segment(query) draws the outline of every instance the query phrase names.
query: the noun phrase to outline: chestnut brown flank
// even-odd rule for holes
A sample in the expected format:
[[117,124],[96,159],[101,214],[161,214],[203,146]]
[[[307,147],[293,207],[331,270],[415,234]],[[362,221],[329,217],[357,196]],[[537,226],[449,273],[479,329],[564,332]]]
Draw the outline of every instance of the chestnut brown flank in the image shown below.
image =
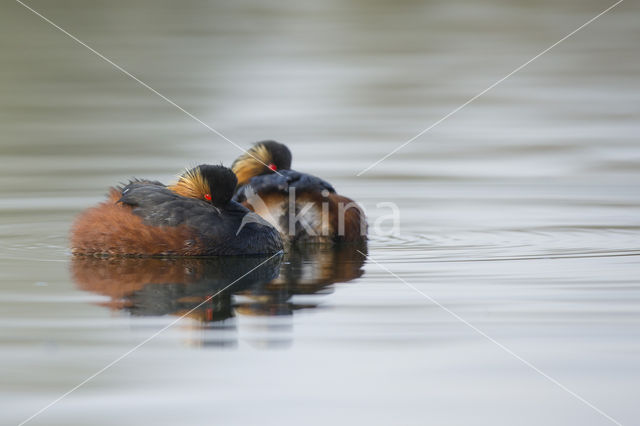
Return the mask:
[[96,206],[85,211],[78,216],[71,229],[71,246],[73,254],[139,255],[151,256],[160,255],[197,255],[203,253],[204,248],[198,241],[194,232],[185,226],[169,227],[155,227],[144,224],[141,218],[135,215],[130,207],[117,202],[122,194],[116,189],[111,187],[108,200]]
[[[328,203],[328,210],[329,216],[328,220],[329,228],[329,233],[328,238],[336,242],[361,242],[366,239],[366,223],[363,223],[364,219],[364,215],[359,206],[352,200],[346,197],[333,193],[329,194],[326,199],[319,193],[311,193],[307,192],[300,195],[296,201],[302,203],[313,203],[318,212],[322,212],[322,202]],[[281,204],[287,209],[288,197],[284,194],[275,192],[266,194],[258,194],[266,206],[272,206],[277,204]],[[255,208],[259,206],[250,205],[248,199],[241,204],[264,217],[270,212]],[[343,227],[342,234],[340,228],[341,214],[343,217]],[[319,234],[319,240],[324,239]]]
[[[366,231],[366,224],[362,223],[365,219],[363,213],[358,205],[352,200],[346,197],[336,194],[328,194],[330,223],[332,231],[336,234],[335,241],[354,242],[363,241]],[[340,218],[341,214],[344,218],[344,229],[342,234],[340,231]],[[362,231],[361,226],[365,227]]]

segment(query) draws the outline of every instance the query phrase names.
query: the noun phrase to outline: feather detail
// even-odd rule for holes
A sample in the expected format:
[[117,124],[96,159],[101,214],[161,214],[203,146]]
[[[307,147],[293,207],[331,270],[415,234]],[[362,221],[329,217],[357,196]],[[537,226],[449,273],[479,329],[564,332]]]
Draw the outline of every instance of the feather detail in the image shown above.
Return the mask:
[[235,160],[231,167],[238,179],[238,185],[245,185],[253,177],[262,174],[266,171],[268,171],[268,165],[274,162],[270,151],[264,144],[256,144]]
[[193,168],[195,169],[188,170],[183,173],[175,184],[169,186],[168,189],[179,195],[186,197],[200,199],[207,199],[207,195],[211,197],[211,191],[209,183],[205,177],[201,173],[199,168]]

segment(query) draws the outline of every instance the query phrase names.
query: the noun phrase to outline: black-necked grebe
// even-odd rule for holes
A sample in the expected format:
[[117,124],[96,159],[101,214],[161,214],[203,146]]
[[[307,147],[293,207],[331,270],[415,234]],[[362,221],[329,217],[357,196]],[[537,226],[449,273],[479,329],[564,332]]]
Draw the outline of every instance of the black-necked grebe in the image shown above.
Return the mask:
[[277,231],[237,202],[231,200],[237,184],[236,176],[229,168],[213,165],[200,165],[184,173],[174,185],[166,186],[157,181],[135,180],[122,188],[111,188],[108,200],[82,213],[76,220],[71,231],[71,246],[73,254],[143,256],[164,256],[169,255],[188,256],[236,255],[270,254],[282,250],[282,241]]
[[245,153],[234,161],[232,168],[238,179],[238,187],[233,199],[254,211],[276,227],[285,241],[294,242],[361,242],[366,240],[366,219],[362,210],[353,200],[337,194],[334,188],[327,182],[315,176],[291,170],[291,153],[285,145],[274,141],[263,141],[255,144]]

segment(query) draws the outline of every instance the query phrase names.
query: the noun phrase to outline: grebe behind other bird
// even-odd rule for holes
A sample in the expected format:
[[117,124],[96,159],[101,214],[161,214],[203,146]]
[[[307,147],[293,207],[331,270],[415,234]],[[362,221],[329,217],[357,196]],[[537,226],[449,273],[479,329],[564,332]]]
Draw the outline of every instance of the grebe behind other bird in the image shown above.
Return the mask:
[[233,171],[222,166],[200,165],[184,173],[174,185],[166,186],[156,181],[134,180],[122,188],[111,188],[108,200],[82,213],[76,220],[71,231],[71,245],[73,254],[100,255],[146,256],[176,255],[180,256],[247,255],[276,253],[282,249],[282,242],[276,230],[258,220],[246,220],[245,216],[254,214],[243,206],[231,200],[237,181]]
[[291,152],[285,145],[275,141],[263,141],[254,144],[247,152],[236,159],[232,165],[232,169],[238,178],[238,187],[233,199],[261,216],[277,228],[284,240],[292,243],[303,242],[366,242],[366,219],[363,211],[354,201],[337,193],[331,184],[317,177],[291,169]]

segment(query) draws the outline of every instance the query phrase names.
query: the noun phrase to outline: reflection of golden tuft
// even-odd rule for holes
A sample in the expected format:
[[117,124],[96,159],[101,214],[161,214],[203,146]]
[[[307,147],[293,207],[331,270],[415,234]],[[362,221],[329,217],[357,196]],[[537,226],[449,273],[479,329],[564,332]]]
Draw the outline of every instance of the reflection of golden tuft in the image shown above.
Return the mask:
[[201,199],[205,199],[205,194],[210,194],[210,185],[201,173],[199,168],[195,168],[190,170],[185,171],[185,173],[181,175],[177,183],[167,188],[181,196],[192,198]]
[[270,151],[262,144],[256,144],[234,161],[231,168],[237,177],[239,186],[248,183],[251,178],[264,173],[268,170],[268,165],[273,162]]

